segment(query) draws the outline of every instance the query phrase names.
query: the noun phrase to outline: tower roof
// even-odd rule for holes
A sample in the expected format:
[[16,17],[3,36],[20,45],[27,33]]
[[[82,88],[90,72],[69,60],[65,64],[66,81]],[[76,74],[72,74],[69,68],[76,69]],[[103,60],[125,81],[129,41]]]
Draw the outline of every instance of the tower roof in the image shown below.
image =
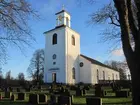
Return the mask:
[[56,13],[55,14],[55,15],[65,12],[70,15],[65,9],[64,9],[60,11]]

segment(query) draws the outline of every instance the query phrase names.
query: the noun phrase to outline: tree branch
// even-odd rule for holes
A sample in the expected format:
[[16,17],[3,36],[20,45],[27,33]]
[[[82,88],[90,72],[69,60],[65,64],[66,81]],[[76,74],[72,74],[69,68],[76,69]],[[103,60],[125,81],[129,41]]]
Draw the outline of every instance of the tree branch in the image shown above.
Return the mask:
[[128,18],[128,14],[127,5],[125,0],[114,0],[115,5],[118,13],[120,22],[121,34],[121,38],[123,47],[124,53],[127,59],[132,59],[133,53],[133,51],[131,47],[129,38],[130,32]]

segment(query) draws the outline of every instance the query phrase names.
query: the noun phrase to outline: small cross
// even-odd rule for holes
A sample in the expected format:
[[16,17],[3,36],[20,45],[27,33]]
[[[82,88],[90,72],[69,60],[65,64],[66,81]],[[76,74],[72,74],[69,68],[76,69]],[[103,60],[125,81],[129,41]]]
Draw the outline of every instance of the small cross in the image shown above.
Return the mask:
[[62,10],[66,9],[65,8],[64,3],[62,6]]

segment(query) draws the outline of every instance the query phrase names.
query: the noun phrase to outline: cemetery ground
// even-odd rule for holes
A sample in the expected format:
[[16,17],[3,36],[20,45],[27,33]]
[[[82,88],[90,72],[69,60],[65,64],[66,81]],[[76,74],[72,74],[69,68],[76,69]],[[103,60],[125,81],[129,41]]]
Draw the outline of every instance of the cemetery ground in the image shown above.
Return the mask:
[[[33,103],[29,102],[30,98],[29,100],[31,94],[46,94],[44,95],[48,98],[46,98],[46,101],[38,103],[37,104],[43,105],[47,105],[48,102],[50,102],[51,98],[50,98],[52,94],[58,96],[59,96],[59,93],[52,92],[52,90],[50,91],[51,90],[47,88],[37,89],[32,89],[28,92],[27,92],[23,89],[19,89],[18,87],[18,93],[16,88],[14,89],[13,87],[12,92],[8,92],[10,96],[9,98],[9,95],[7,99],[6,92],[2,91],[1,90],[1,94],[0,92],[2,98],[0,100],[0,105],[12,105],[10,104],[15,105],[35,105],[35,103]],[[112,91],[113,90],[109,87],[105,88],[104,87],[104,91],[106,91],[106,93],[102,96],[101,97],[102,101],[102,105],[131,105],[132,103],[131,92],[129,92],[129,96],[117,97],[116,98],[116,93]],[[86,90],[86,94],[81,94],[77,95],[76,91],[73,89],[69,89],[70,97],[71,95],[73,96],[72,99],[72,105],[89,105],[87,104],[86,103],[86,98],[89,97],[94,97],[96,93],[95,94],[95,89],[93,88],[88,88],[90,89]],[[23,97],[22,96],[18,94],[24,94],[24,99],[19,99],[19,97]],[[129,91],[129,89],[121,89],[121,91]],[[36,99],[35,98],[32,100],[36,102]],[[14,99],[12,99],[12,95],[14,95]],[[58,105],[60,105],[59,103]]]

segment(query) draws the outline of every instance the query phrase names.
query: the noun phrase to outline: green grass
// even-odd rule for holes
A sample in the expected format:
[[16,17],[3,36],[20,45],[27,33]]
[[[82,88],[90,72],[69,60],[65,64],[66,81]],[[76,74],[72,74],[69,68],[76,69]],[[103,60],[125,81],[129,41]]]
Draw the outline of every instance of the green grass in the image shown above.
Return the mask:
[[[118,104],[116,105],[120,104],[118,105],[125,105],[126,102],[126,105],[130,105],[129,104],[131,105],[131,100],[132,102],[131,98],[102,98],[102,103],[105,104],[109,104],[111,105],[115,104],[113,105]],[[82,97],[74,97],[73,103],[77,105],[86,105],[86,98]],[[123,103],[124,104],[122,104],[122,103]]]
[[[131,105],[131,100],[132,102],[131,97],[127,98],[102,98],[103,105]],[[11,102],[7,99],[5,99],[1,101],[0,100],[0,105],[4,105],[2,104],[7,105],[12,105],[10,104],[15,105],[20,105],[18,104],[23,105],[27,105],[28,103],[27,104],[28,100],[28,98],[27,96],[25,101],[21,101],[17,100],[15,102]],[[84,97],[78,97],[74,96],[73,99],[73,104],[76,105],[86,105],[86,98]]]

